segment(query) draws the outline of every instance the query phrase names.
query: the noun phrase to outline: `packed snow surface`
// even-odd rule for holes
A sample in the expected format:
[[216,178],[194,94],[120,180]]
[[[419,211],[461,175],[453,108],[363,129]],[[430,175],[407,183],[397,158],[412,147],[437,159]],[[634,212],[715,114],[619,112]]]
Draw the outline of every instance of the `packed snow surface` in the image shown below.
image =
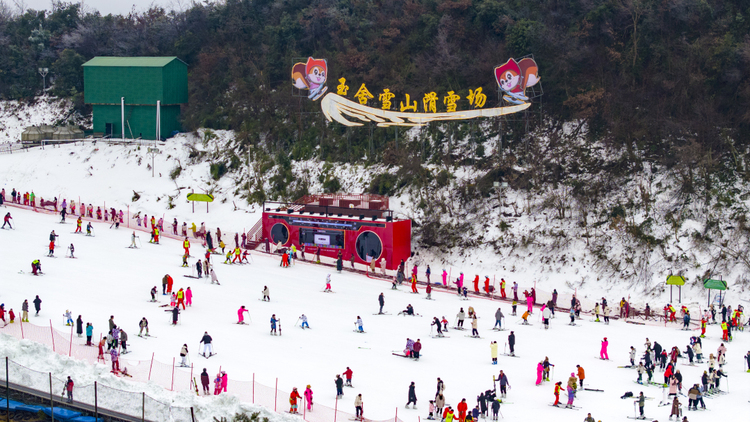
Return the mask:
[[[671,407],[656,407],[663,394],[659,387],[635,385],[636,371],[617,367],[627,364],[630,345],[642,355],[646,337],[667,347],[677,346],[684,351],[692,332],[680,331],[678,325],[632,325],[619,320],[604,326],[585,314],[576,327],[567,325],[568,315],[558,313],[549,330],[542,329],[537,308],[528,327],[519,324],[508,303],[477,298],[462,302],[456,294],[433,291],[434,301],[426,300],[423,285],[418,295],[409,293],[406,285],[392,291],[388,282],[351,273],[339,274],[327,267],[299,261],[289,268],[281,268],[277,257],[255,253],[249,265],[223,265],[221,255],[212,257],[221,286],[204,279],[183,278],[192,271],[181,267],[182,242],[164,238],[159,246],[147,243],[147,235],[141,232],[142,248],[129,250],[131,230],[109,228],[109,223],[94,223],[95,238],[74,234],[73,218],[60,225],[58,216],[4,207],[3,213],[12,213],[15,230],[2,230],[1,301],[19,315],[22,301],[39,295],[43,302],[40,317],[31,316],[31,323],[65,330],[62,315],[68,309],[94,325],[94,339],[106,330],[110,314],[129,333],[131,352],[124,361],[149,360],[154,352],[156,361],[171,363],[184,343],[189,346],[191,361],[215,374],[220,368],[229,374],[229,393],[233,393],[232,380],[252,380],[273,387],[277,377],[280,391],[312,385],[315,403],[335,407],[334,377],[348,366],[354,371],[353,388],[346,388],[337,408],[352,412],[355,394],[362,393],[366,418],[381,420],[397,417],[409,422],[427,417],[428,400],[434,398],[437,376],[444,380],[447,403],[454,407],[465,397],[471,409],[479,392],[492,388],[492,377],[504,370],[512,387],[501,410],[505,420],[581,421],[589,411],[596,420],[613,421],[634,414],[633,401],[619,399],[628,390],[655,398],[646,403],[646,414],[650,419],[667,420]],[[721,382],[728,394],[705,400],[709,411],[684,412],[690,421],[737,420],[737,415],[749,410],[750,384],[743,357],[750,348],[747,332],[737,332],[728,347],[726,370],[729,376]],[[85,380],[98,376],[102,382],[124,383],[92,365],[64,364],[46,348],[21,345],[2,335],[0,351],[30,368]],[[195,406],[202,421],[241,410],[236,400],[169,392],[134,382],[132,390],[145,389],[156,398],[182,406]],[[149,289],[160,286],[164,273],[173,275],[174,289],[192,287],[194,305],[182,313],[180,325],[170,326],[170,317],[161,306],[168,300],[159,294],[160,303],[149,303]],[[578,364],[586,370],[585,386],[605,391],[579,391],[575,403],[581,411],[552,408],[554,381],[565,381]],[[445,316],[453,327],[458,309],[476,308],[481,339],[465,337],[469,332],[449,329],[448,338],[431,338],[430,318]],[[498,306],[508,318],[502,323],[516,334],[516,358],[502,355],[509,331],[491,331]],[[392,355],[403,350],[407,337],[423,342],[422,357],[417,361]],[[535,386],[536,365],[547,356],[555,366],[552,381]],[[689,366],[678,360],[686,387],[698,382],[707,365]],[[715,353],[720,343],[720,328],[711,325],[703,342],[704,354]],[[207,360],[196,354],[204,330],[213,337],[216,355]],[[416,382],[419,409],[404,409],[409,382]],[[146,341],[136,337],[140,318],[149,318],[152,337]],[[58,235],[56,258],[46,258],[49,234],[54,229]],[[282,336],[269,335],[271,314],[282,319]],[[250,325],[235,325],[240,305],[249,308]],[[490,341],[498,341],[500,353],[498,366],[490,364]],[[40,258],[45,276],[30,276],[30,262]],[[610,361],[599,360],[600,342],[608,337]],[[411,303],[420,317],[404,317],[396,314]],[[377,315],[379,293],[384,292],[387,315]],[[356,316],[363,318],[365,334],[353,332]],[[296,320],[305,313],[312,329],[302,330]],[[333,293],[324,293],[325,277],[331,272]],[[73,242],[77,259],[64,258],[65,250]],[[260,301],[263,286],[270,288],[271,302]],[[191,254],[203,254],[203,249],[194,240]],[[288,409],[286,397],[279,397],[279,411]],[[211,214],[204,216],[210,228],[216,227]],[[104,179],[96,193],[106,192],[108,182]],[[519,290],[530,289],[533,284],[522,282]],[[439,268],[433,268],[433,281],[438,278]],[[26,180],[23,187],[34,185],[34,180]],[[559,301],[563,303],[570,298],[563,293]],[[290,416],[282,413],[276,418],[288,420]],[[72,185],[80,180],[67,178]],[[686,406],[687,396],[679,399]]]

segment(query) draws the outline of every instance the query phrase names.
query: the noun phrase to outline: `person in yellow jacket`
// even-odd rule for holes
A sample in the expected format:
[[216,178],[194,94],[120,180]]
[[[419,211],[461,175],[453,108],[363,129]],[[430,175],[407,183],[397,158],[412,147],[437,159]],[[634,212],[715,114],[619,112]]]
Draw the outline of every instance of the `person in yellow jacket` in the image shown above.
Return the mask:
[[223,254],[224,252],[225,254],[225,250],[226,244],[222,241],[219,242],[219,246],[221,249]]
[[176,306],[179,307],[181,304],[183,308],[184,311],[185,309],[185,305],[184,300],[185,294],[183,289],[181,288],[180,288],[177,293],[177,302]]
[[232,263],[235,263],[235,261],[240,260],[240,264],[241,262],[241,249],[238,245],[234,250],[235,257],[232,261]]
[[498,345],[496,341],[492,341],[490,345],[491,351],[491,355],[492,363],[493,365],[497,365],[498,351]]
[[158,244],[159,243],[159,239],[160,233],[159,227],[154,227],[154,243]]
[[558,381],[555,385],[554,391],[555,401],[553,405],[554,406],[559,406],[559,399],[560,393],[563,389],[561,385],[563,383]]
[[183,242],[183,246],[185,254],[186,255],[189,257],[190,256],[189,252],[190,244],[188,237],[185,237],[184,241]]
[[231,250],[227,252],[225,258],[226,258],[224,262],[226,264],[230,264],[232,263],[231,258],[232,260],[232,250]]
[[80,216],[79,216],[76,222],[76,229],[74,233],[82,233],[82,220]]
[[722,334],[722,338],[724,341],[728,341],[728,327],[726,322],[725,321],[721,323]]

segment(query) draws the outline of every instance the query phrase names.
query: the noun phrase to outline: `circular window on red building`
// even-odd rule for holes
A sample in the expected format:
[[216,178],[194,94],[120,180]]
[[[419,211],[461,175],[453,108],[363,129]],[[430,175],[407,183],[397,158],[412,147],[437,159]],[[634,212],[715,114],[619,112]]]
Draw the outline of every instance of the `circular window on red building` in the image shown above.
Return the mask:
[[369,256],[374,260],[380,257],[383,247],[381,240],[374,232],[369,231],[365,231],[357,236],[355,247],[357,254],[362,261],[367,261],[367,256]]
[[271,238],[274,244],[281,242],[281,245],[286,244],[289,239],[289,230],[284,224],[278,223],[271,227]]

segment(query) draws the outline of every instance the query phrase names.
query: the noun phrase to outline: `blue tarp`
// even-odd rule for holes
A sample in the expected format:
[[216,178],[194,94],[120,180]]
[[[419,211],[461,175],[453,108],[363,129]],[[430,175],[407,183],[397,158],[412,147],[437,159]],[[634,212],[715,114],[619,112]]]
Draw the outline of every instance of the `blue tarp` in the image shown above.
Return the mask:
[[103,420],[100,418],[96,418],[92,416],[82,416],[68,420],[71,422],[100,422]]
[[[73,418],[81,416],[81,413],[77,411],[74,411],[62,408],[54,407],[54,415],[55,419],[58,419],[62,421],[68,421]],[[41,409],[45,414],[50,415],[52,414],[51,408],[45,407]]]

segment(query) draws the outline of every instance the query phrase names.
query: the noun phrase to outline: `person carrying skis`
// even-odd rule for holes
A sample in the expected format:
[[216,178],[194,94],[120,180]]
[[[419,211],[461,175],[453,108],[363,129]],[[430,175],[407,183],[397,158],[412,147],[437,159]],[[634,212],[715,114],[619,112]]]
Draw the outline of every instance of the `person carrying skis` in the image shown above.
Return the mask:
[[347,366],[345,372],[344,370],[343,374],[345,378],[345,386],[353,387],[352,383],[353,371]]
[[237,325],[238,324],[246,324],[244,321],[244,313],[246,313],[246,311],[249,315],[249,312],[243,304],[237,311],[238,319]]
[[[203,336],[199,344],[203,343],[203,356],[205,357],[209,357],[213,355],[212,339],[210,335],[205,331]],[[210,352],[208,353],[210,354],[206,355],[206,351]]]

